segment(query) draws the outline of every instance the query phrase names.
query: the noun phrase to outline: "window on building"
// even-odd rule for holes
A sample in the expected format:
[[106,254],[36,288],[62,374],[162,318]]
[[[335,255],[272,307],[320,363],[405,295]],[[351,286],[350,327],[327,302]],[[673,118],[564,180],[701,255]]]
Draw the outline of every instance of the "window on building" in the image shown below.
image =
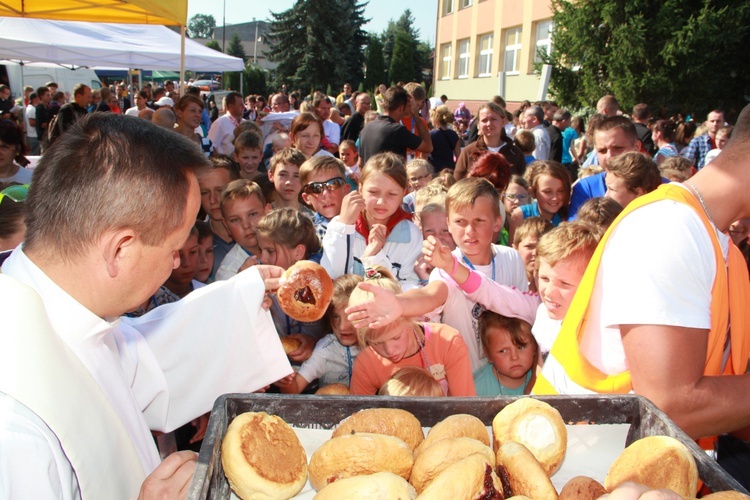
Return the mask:
[[443,5],[443,15],[448,15],[453,13],[454,9],[454,0],[444,0]]
[[552,40],[551,33],[552,35],[553,24],[551,20],[537,22],[536,33],[536,43],[534,55],[534,63],[540,64],[543,62],[541,57],[539,56],[540,52],[548,55],[550,53],[552,46]]
[[522,46],[521,42],[522,28],[514,28],[516,29],[511,29],[506,32],[505,57],[504,71],[508,74],[519,74],[520,54]]
[[458,65],[457,78],[468,78],[469,74],[470,52],[470,43],[469,39],[465,39],[458,42]]
[[473,0],[460,0],[460,8],[464,9],[472,6]]
[[442,64],[440,73],[441,79],[450,79],[451,77],[452,52],[451,50],[452,48],[450,43],[442,45],[441,50],[441,56]]
[[480,37],[479,42],[479,57],[478,76],[481,77],[491,76],[492,72],[493,44],[493,34],[488,34]]

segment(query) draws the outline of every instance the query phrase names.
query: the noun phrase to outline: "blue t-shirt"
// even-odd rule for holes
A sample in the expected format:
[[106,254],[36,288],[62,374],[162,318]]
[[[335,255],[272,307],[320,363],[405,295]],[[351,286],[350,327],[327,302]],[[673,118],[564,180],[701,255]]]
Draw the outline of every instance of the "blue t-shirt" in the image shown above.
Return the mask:
[[570,126],[562,131],[562,156],[561,163],[565,164],[569,164],[573,162],[572,157],[570,153],[570,146],[573,141],[578,138],[578,133]]
[[531,379],[532,374],[532,370],[527,371],[525,382],[517,388],[508,388],[502,385],[495,376],[493,372],[493,364],[488,364],[474,372],[473,377],[477,396],[492,397],[503,395],[510,396],[515,396],[524,395],[526,387]]
[[[521,210],[524,219],[531,217],[541,217],[541,215],[538,207],[538,203],[535,199],[532,203],[524,205],[520,205],[519,207]],[[556,213],[550,222],[551,222],[554,227],[557,227],[563,221],[559,214],[560,213]]]
[[606,193],[606,185],[605,180],[606,172],[599,173],[582,179],[575,184],[572,191],[571,200],[569,210],[569,220],[574,220],[578,210],[583,203],[590,199],[604,196]]

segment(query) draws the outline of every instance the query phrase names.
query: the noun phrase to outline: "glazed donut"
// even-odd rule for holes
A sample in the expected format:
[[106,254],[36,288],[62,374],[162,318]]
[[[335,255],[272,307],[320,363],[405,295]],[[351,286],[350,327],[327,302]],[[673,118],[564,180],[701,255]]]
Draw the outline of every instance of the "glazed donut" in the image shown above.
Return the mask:
[[284,312],[293,319],[303,322],[313,322],[322,318],[327,309],[333,294],[333,282],[324,268],[315,262],[301,260],[287,269],[282,277],[283,283],[276,292],[279,304]]

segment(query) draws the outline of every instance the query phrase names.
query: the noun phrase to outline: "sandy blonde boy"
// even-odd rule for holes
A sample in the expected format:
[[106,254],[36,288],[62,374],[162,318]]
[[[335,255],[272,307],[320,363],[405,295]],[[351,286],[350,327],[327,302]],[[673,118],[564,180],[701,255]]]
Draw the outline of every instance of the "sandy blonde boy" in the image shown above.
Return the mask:
[[321,243],[326,232],[328,224],[334,217],[340,214],[344,196],[350,192],[350,187],[346,182],[346,167],[342,161],[333,156],[315,156],[304,162],[300,168],[300,180],[302,187],[302,199],[315,210],[313,220]]

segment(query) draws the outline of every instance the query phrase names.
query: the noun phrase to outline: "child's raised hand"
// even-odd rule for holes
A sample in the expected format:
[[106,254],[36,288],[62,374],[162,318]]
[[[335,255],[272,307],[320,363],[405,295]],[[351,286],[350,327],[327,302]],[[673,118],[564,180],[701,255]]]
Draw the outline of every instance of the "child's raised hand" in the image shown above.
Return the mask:
[[387,229],[385,225],[379,224],[374,224],[370,230],[367,246],[361,257],[370,257],[379,253],[385,244]]
[[355,328],[362,328],[367,327],[373,329],[382,328],[402,316],[403,312],[403,308],[398,298],[393,292],[366,282],[361,282],[356,286],[362,290],[373,294],[373,298],[359,304],[346,308],[345,312]]
[[246,259],[237,272],[241,272],[260,263],[257,257],[253,256],[247,258]]
[[289,360],[299,363],[306,361],[310,357],[317,342],[315,338],[302,334],[292,334],[288,337],[298,339],[301,343],[300,347],[288,354]]
[[452,273],[454,266],[454,257],[449,247],[448,247],[439,241],[432,235],[423,241],[423,247],[422,252],[425,260],[435,267],[447,272]]
[[341,212],[338,219],[344,224],[350,225],[355,223],[359,215],[365,208],[365,204],[364,199],[358,191],[352,191],[343,197]]
[[424,255],[423,255],[418,258],[414,267],[415,275],[416,273],[420,280],[427,280],[434,266],[427,262]]

